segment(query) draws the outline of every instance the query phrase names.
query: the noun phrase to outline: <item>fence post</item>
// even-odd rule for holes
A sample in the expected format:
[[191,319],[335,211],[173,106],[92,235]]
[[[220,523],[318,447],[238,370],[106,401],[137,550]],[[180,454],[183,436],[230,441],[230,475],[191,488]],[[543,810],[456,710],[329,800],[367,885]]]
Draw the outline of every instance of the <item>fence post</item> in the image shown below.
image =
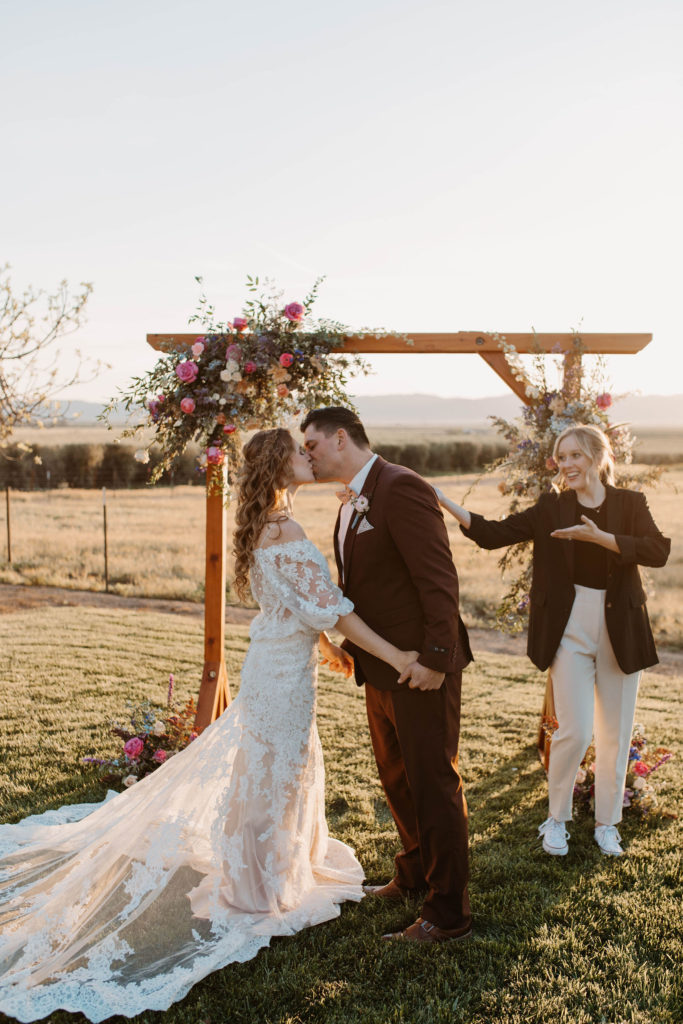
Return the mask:
[[6,515],[7,537],[7,557],[8,565],[12,566],[11,535],[11,516],[10,493],[10,488],[8,483],[6,486]]
[[108,560],[107,529],[107,514],[106,491],[106,487],[103,486],[102,491],[103,515],[104,548],[104,564],[105,586],[105,592],[109,593]]

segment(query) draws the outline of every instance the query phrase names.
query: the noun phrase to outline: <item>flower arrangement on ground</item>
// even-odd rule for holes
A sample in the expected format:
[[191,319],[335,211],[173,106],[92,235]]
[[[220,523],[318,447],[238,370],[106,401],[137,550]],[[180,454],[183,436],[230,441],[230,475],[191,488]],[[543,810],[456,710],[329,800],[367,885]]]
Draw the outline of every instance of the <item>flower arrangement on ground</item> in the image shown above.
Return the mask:
[[[651,751],[642,725],[636,724],[633,729],[630,748],[623,802],[624,808],[631,808],[644,817],[654,813],[664,813],[658,803],[657,795],[650,777],[673,757],[672,751],[660,746]],[[577,774],[574,789],[574,795],[594,812],[594,790],[595,748],[591,745]]]
[[[253,296],[244,304],[243,315],[221,323],[202,294],[198,310],[189,320],[202,328],[190,350],[179,346],[161,358],[150,373],[134,379],[129,389],[114,399],[101,415],[105,421],[121,401],[129,412],[142,407],[148,412],[146,420],[126,429],[123,436],[132,436],[144,426],[153,425],[155,443],[161,448],[162,458],[150,476],[154,483],[193,440],[199,444],[201,466],[221,465],[227,455],[235,457],[241,448],[240,431],[282,425],[304,409],[326,404],[351,405],[345,386],[350,375],[368,371],[365,362],[357,355],[337,351],[351,331],[343,324],[325,319],[312,319],[312,311],[322,279],[318,279],[304,300],[285,302],[283,294],[267,281],[261,285],[258,278],[247,278],[247,289]],[[141,461],[149,461],[148,450],[142,448],[135,456]]]
[[[529,367],[525,367],[514,346],[503,337],[494,335],[516,380],[522,385],[528,400],[519,419],[511,422],[501,417],[490,417],[496,429],[508,443],[508,454],[492,463],[486,470],[501,476],[499,491],[510,498],[507,515],[519,511],[538,500],[541,494],[551,490],[558,468],[553,458],[555,439],[567,428],[579,423],[596,425],[608,434],[615,457],[617,485],[638,487],[655,482],[662,473],[659,467],[636,471],[632,469],[634,438],[626,423],[611,423],[608,412],[614,400],[605,383],[605,361],[599,356],[590,369],[580,368],[582,351],[580,338],[575,335],[572,348],[567,354],[557,347],[549,354],[539,351],[533,356]],[[526,626],[531,578],[531,543],[524,542],[505,549],[498,563],[504,577],[508,574],[509,586],[495,614],[499,628],[510,633],[518,633]],[[564,367],[565,354],[569,357],[568,371]]]
[[160,767],[196,738],[197,734],[194,730],[194,721],[197,710],[194,700],[190,698],[183,707],[177,707],[173,699],[174,677],[170,674],[166,706],[162,707],[147,700],[135,705],[128,701],[125,722],[112,721],[110,733],[123,741],[123,746],[119,755],[112,758],[100,758],[89,756],[82,759],[82,765],[96,769],[102,781],[109,785],[129,787]]

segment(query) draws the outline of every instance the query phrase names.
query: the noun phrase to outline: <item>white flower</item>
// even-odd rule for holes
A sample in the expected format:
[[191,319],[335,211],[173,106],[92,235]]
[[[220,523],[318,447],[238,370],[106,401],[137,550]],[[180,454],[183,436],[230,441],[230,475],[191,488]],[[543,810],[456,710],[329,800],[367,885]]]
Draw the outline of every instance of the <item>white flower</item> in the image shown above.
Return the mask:
[[642,790],[646,788],[646,784],[645,780],[641,777],[636,777],[631,785],[634,790]]
[[149,463],[150,459],[149,452],[145,449],[141,449],[137,449],[134,456],[135,460],[143,464]]
[[160,720],[156,720],[153,725],[151,730],[152,734],[158,737],[162,736],[166,734],[166,730],[164,722]]
[[138,781],[137,776],[130,774],[123,779],[123,783],[125,787],[129,788],[133,785]]
[[239,370],[239,364],[233,360],[227,360],[225,368],[219,375],[221,380],[225,382],[236,381],[241,381],[242,376]]

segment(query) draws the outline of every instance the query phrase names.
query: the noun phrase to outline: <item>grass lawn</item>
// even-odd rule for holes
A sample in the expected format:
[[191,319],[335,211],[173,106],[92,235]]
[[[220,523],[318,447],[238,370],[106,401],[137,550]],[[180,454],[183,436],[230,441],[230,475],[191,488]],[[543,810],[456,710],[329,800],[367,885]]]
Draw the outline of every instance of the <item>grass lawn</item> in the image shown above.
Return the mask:
[[[593,841],[590,817],[580,811],[572,825],[569,856],[548,858],[535,837],[537,825],[546,817],[546,784],[534,747],[544,680],[523,658],[481,654],[465,675],[461,764],[470,808],[472,867],[471,893],[476,933],[471,943],[424,948],[382,942],[381,933],[406,925],[417,915],[414,903],[386,907],[370,900],[343,906],[340,919],[274,943],[247,964],[230,966],[197,985],[184,1001],[167,1012],[142,1014],[136,1021],[189,1024],[288,1024],[330,1022],[337,1024],[526,1024],[530,1022],[673,1024],[682,1017],[680,910],[680,828],[677,820],[625,818],[621,830],[629,855],[619,860],[603,857]],[[114,749],[106,728],[109,717],[122,712],[126,698],[164,700],[168,671],[175,672],[181,697],[196,692],[202,649],[201,623],[168,615],[83,608],[55,608],[6,615],[0,622],[0,805],[3,822],[65,803],[97,799],[104,793],[78,765],[82,755]],[[354,846],[373,883],[390,878],[397,837],[378,784],[368,739],[362,694],[350,683],[321,673],[319,727],[326,756],[328,815],[332,833]],[[676,697],[682,679],[649,672],[643,680],[637,717],[653,742],[674,747],[678,727]],[[680,803],[683,777],[680,756],[662,770],[658,791],[671,811]],[[247,641],[245,628],[232,628],[227,648],[228,671],[236,681]],[[57,1024],[83,1019],[59,1012],[46,1019]]]

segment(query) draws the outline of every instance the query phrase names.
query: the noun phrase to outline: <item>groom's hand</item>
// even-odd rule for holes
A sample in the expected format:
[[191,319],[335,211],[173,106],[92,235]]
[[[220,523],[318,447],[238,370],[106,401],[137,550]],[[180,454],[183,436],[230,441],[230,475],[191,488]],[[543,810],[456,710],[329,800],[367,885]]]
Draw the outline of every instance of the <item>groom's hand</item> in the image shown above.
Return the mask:
[[402,683],[409,680],[409,687],[414,689],[427,690],[434,690],[439,689],[445,679],[445,674],[428,668],[417,661],[415,661],[405,669],[399,678],[398,682]]

